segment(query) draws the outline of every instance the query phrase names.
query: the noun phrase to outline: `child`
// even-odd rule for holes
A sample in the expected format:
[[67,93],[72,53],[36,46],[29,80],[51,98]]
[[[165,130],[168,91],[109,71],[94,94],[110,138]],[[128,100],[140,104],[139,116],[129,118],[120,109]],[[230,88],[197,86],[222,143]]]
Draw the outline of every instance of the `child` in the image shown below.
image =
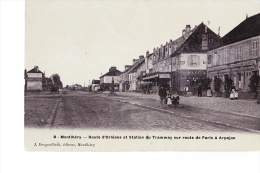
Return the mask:
[[172,100],[171,95],[172,94],[168,93],[167,98],[167,105],[172,105]]
[[176,107],[179,103],[179,97],[177,93],[176,91],[172,98],[172,104]]

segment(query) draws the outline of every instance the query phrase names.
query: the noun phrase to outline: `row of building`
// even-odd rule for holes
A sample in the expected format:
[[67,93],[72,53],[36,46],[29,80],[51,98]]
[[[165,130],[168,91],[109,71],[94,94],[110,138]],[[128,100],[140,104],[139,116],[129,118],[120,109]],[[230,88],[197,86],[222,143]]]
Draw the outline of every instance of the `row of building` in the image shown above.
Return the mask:
[[40,71],[38,66],[33,66],[35,67],[28,71],[25,68],[24,75],[25,87],[25,91],[32,90],[40,91],[43,90],[53,90],[54,86],[63,88],[62,83],[60,80],[60,76],[57,74],[53,74],[52,76],[48,77],[46,77],[45,72]]
[[113,81],[116,90],[123,91],[143,91],[151,93],[156,93],[161,85],[168,87],[171,91],[190,91],[203,79],[207,78],[211,79],[210,87],[214,92],[214,78],[220,78],[223,82],[223,86],[220,91],[225,92],[225,82],[231,79],[236,88],[241,92],[248,92],[249,78],[254,74],[260,75],[260,50],[259,46],[260,36],[260,13],[249,18],[248,17],[223,37],[215,33],[206,25],[203,22],[193,28],[188,25],[183,29],[179,38],[165,43],[156,48],[151,52],[147,51],[145,56],[141,55],[138,59],[133,59],[133,64],[125,66],[123,73],[115,68],[117,67],[111,67],[108,72],[100,77],[100,86],[102,90],[110,89]]

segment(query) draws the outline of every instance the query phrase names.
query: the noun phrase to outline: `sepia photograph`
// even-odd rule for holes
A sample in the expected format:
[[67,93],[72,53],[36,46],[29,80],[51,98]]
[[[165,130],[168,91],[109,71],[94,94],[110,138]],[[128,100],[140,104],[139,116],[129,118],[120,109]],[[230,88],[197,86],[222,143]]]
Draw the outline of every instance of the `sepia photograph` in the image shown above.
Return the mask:
[[248,1],[207,1],[201,0],[191,1],[147,0],[120,1],[112,0],[107,1],[81,0],[45,0],[25,0],[25,46],[24,89],[24,142],[26,151],[214,151],[254,151],[260,149],[260,19],[260,2],[252,0]]

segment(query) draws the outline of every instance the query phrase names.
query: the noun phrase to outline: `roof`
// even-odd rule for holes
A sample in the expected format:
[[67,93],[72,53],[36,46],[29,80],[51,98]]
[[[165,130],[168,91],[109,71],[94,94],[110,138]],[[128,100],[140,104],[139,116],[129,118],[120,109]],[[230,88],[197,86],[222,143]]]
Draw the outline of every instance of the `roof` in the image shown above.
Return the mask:
[[26,73],[42,73],[43,74],[43,72],[41,72],[38,68],[34,68],[30,70]]
[[154,54],[152,53],[151,52],[148,56],[148,58]]
[[118,76],[122,74],[122,72],[116,69],[112,70],[101,76],[99,77],[101,78],[105,76]]
[[93,84],[100,84],[100,80],[94,80],[93,78],[92,83]]
[[[193,29],[191,35],[186,39],[182,38],[184,39],[179,38],[180,45],[175,52],[171,55],[172,57],[178,54],[185,53],[205,53],[210,50],[214,49],[221,46],[221,38],[206,26],[205,24],[201,23],[201,24]],[[202,47],[202,35],[205,34],[205,28],[207,28],[207,32],[206,34],[208,38],[208,49],[203,50]],[[213,41],[209,41],[209,39],[213,39]]]
[[140,67],[145,61],[144,57],[143,59],[139,59],[138,62],[137,62],[127,70],[129,71],[127,72],[131,73],[135,71],[136,71],[136,69]]
[[223,45],[227,45],[230,44],[243,40],[260,35],[260,13],[246,19],[243,21],[228,33],[223,37]]

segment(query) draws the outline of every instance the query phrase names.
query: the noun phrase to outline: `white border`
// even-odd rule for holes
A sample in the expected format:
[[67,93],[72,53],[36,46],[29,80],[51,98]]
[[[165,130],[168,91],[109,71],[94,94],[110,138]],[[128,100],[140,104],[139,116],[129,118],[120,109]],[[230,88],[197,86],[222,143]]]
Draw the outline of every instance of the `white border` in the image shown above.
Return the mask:
[[260,157],[259,152],[232,152],[227,153],[207,152],[203,153],[199,152],[194,153],[186,152],[159,152],[153,153],[149,152],[143,153],[52,153],[24,152],[23,129],[23,87],[23,81],[24,59],[24,1],[20,0],[14,1],[1,1],[1,37],[1,69],[1,154],[1,173],[5,173],[24,172],[28,173],[33,172],[75,172],[79,171],[86,172],[168,172],[192,172],[209,173],[229,172],[242,173],[246,172],[251,173],[259,173],[260,165]]

